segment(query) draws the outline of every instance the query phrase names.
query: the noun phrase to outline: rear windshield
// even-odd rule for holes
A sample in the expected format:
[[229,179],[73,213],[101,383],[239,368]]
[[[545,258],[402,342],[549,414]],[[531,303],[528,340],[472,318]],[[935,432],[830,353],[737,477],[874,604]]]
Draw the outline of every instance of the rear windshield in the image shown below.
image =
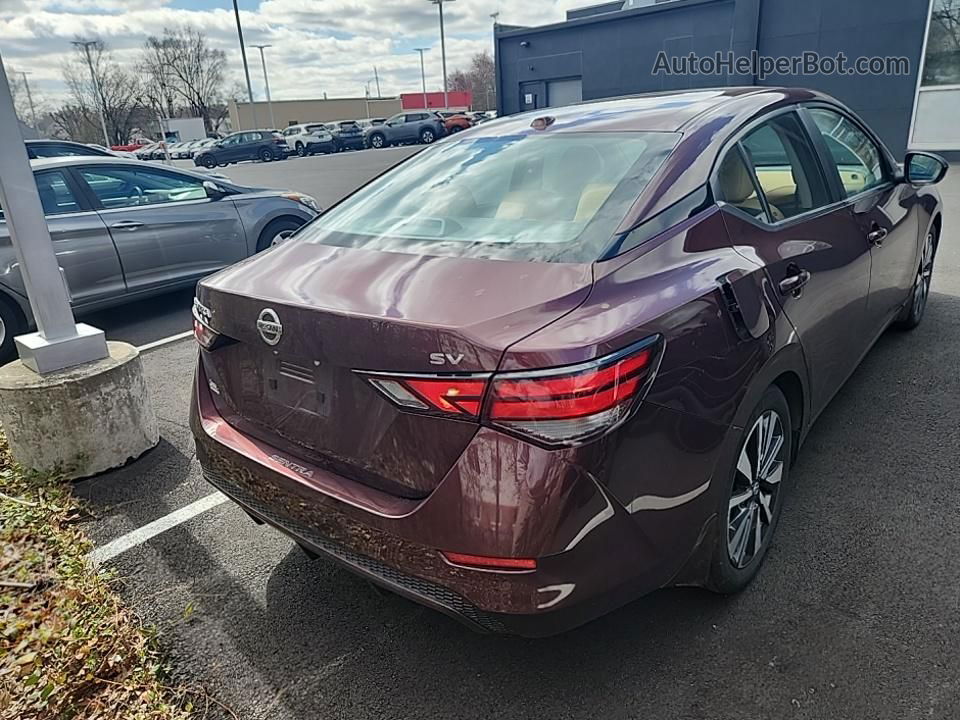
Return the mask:
[[313,125],[309,125],[304,127],[304,131],[308,133],[320,130],[327,130],[327,127],[323,124],[315,124]]
[[316,220],[297,236],[303,241],[348,247],[429,255],[562,262],[593,262],[610,244],[614,230],[680,139],[677,133],[627,132],[595,133],[531,134],[445,141],[403,163],[360,190]]

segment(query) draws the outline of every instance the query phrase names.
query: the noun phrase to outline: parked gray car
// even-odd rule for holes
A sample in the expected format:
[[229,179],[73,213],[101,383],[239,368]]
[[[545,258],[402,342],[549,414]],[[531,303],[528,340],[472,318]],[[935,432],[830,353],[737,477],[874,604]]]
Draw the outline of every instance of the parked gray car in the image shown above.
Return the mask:
[[[241,186],[218,177],[112,157],[49,157],[31,161],[55,250],[66,279],[75,311],[79,314],[196,284],[198,279],[284,240],[320,211],[314,199],[299,193]],[[13,336],[33,327],[32,315],[5,220],[0,213],[0,362],[13,358]]]
[[365,132],[365,143],[368,147],[381,148],[397,144],[418,143],[429,144],[443,137],[446,133],[443,120],[436,112],[408,112],[395,115],[382,124],[370,127]]

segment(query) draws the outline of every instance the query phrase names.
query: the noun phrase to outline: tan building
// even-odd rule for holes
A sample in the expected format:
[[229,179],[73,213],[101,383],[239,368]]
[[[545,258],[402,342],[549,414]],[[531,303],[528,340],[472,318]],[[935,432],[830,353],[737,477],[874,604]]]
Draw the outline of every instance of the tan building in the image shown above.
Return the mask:
[[230,100],[229,111],[232,130],[275,128],[281,129],[291,125],[308,122],[326,122],[342,120],[356,120],[370,118],[385,118],[402,111],[400,97],[371,99],[361,98],[350,98],[291,100],[272,100],[273,123],[267,102],[239,103]]

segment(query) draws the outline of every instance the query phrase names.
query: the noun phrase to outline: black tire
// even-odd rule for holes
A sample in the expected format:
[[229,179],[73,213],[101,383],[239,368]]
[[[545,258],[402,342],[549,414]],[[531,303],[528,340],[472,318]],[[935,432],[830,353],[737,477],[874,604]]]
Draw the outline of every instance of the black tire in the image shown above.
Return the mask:
[[270,222],[261,233],[257,243],[256,252],[261,252],[267,249],[273,245],[276,237],[282,234],[290,235],[305,223],[298,218],[292,217],[281,217]]
[[[766,391],[745,425],[718,504],[718,519],[715,534],[715,546],[707,588],[720,594],[733,594],[747,587],[760,569],[778,525],[788,484],[793,447],[793,431],[789,405],[781,390],[774,385]],[[761,463],[756,460],[761,443],[757,442],[757,433],[764,437],[770,431],[770,443]],[[748,479],[746,469],[754,476]],[[759,547],[756,539],[759,526]]]
[[11,301],[0,295],[0,335],[2,339],[0,343],[0,365],[4,365],[16,359],[17,355],[14,340],[15,336],[25,331],[25,324],[21,315]]
[[449,134],[454,134],[459,132],[464,128],[462,128],[458,125],[454,125],[448,130]]
[[369,142],[371,148],[377,149],[381,149],[386,147],[387,145],[385,136],[381,133],[373,133],[370,137]]
[[262,148],[258,154],[259,159],[263,162],[268,162],[273,161],[275,157],[273,152],[268,148]]
[[204,156],[201,160],[201,164],[208,169],[212,169],[216,167],[217,163],[214,157],[210,156]]
[[420,142],[424,144],[432,144],[436,139],[436,133],[433,129],[429,128],[423,128],[420,133]]
[[301,142],[297,142],[295,147],[296,153],[299,157],[303,157],[309,154],[306,147]]
[[928,301],[939,238],[939,232],[936,228],[932,228],[925,239],[921,254],[919,265],[913,288],[909,300],[894,323],[894,327],[903,331],[910,331],[919,326],[923,319]]

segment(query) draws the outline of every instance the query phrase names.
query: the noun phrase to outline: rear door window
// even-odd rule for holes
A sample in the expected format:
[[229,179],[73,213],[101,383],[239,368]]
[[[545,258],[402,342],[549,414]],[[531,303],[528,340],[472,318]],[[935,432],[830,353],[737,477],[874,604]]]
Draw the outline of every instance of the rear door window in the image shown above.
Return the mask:
[[830,194],[811,143],[796,114],[792,112],[776,116],[748,134],[741,143],[755,172],[757,183],[766,201],[771,221],[777,222],[800,215],[830,204]]
[[36,181],[42,205],[45,215],[54,215],[77,212],[81,210],[73,191],[67,182],[63,171],[57,170],[40,172],[36,174]]
[[652,132],[521,134],[443,143],[396,167],[336,206],[298,234],[298,238],[319,243],[422,254],[569,262],[593,262],[611,245],[615,229],[677,143],[679,134]]

